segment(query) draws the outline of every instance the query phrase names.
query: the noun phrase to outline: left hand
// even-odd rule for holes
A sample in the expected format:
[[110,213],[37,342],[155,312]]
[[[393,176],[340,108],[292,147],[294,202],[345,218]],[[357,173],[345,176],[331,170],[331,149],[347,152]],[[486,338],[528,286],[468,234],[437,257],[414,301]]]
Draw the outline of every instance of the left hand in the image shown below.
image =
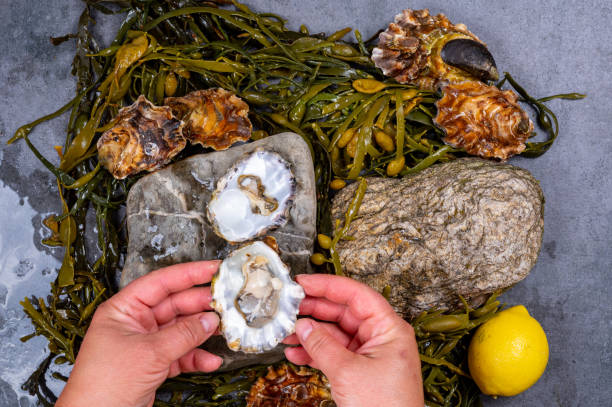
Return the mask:
[[152,406],[157,388],[168,378],[182,373],[199,371],[210,372],[220,367],[223,359],[196,347],[205,341],[216,331],[219,321],[218,316],[213,312],[202,312],[210,309],[211,294],[210,287],[193,287],[209,282],[220,264],[216,261],[204,261],[176,265],[155,271],[134,281],[114,296],[98,307],[82,344],[71,375],[55,406],[61,407],[84,406],[88,407],[107,406]]

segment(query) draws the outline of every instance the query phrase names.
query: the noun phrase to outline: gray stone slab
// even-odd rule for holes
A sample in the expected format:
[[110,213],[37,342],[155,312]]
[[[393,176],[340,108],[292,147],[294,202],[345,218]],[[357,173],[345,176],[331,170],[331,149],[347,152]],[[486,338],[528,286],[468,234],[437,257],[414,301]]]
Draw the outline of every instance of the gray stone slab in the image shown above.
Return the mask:
[[[332,32],[343,26],[358,27],[366,38],[386,25],[403,7],[429,7],[433,13],[444,12],[455,22],[463,22],[489,46],[501,71],[509,71],[536,96],[572,91],[588,93],[588,99],[580,102],[553,102],[549,105],[558,113],[561,129],[559,139],[547,154],[535,160],[513,158],[510,163],[529,169],[540,182],[546,198],[544,245],[539,260],[529,276],[503,297],[510,304],[524,304],[542,324],[548,335],[551,354],[548,368],[538,383],[525,393],[510,399],[485,400],[486,406],[609,406],[612,395],[612,305],[609,299],[612,285],[612,162],[609,158],[612,154],[612,110],[610,100],[612,92],[612,25],[612,4],[607,0],[572,2],[565,0],[522,0],[493,2],[484,0],[345,1],[253,0],[247,2],[256,10],[273,11],[288,19],[294,28],[305,22],[313,32]],[[7,148],[3,142],[21,124],[53,110],[73,95],[74,84],[69,74],[72,43],[51,47],[47,37],[74,31],[82,5],[79,0],[50,0],[43,2],[32,0],[13,1],[0,0],[0,92],[3,102],[0,111],[0,179],[8,189],[17,191],[38,213],[58,210],[52,179],[22,144]],[[23,372],[16,373],[13,365],[24,349],[15,336],[0,328],[0,338],[14,344],[6,358],[0,361],[0,377],[9,382],[19,396],[25,395],[18,385],[32,364],[24,365]],[[67,116],[35,131],[32,139],[49,157],[53,157],[50,145],[61,143]],[[18,295],[13,292],[12,270],[3,267],[7,257],[17,255],[4,250],[0,254],[0,278],[9,287],[7,310],[19,313]],[[119,19],[98,17],[97,30],[106,35],[105,45],[117,26]],[[39,241],[40,223],[16,212],[14,217],[25,225],[33,225],[29,237],[30,243]],[[38,295],[46,294],[48,285],[33,277],[28,283]],[[46,350],[41,339],[37,353],[33,350],[28,353],[29,360],[43,357]],[[47,266],[37,263],[31,276],[38,276]],[[19,328],[27,333],[30,322],[21,319]],[[8,236],[7,240],[16,241],[17,237]]]
[[[127,201],[128,252],[121,278],[121,286],[125,286],[135,279],[164,266],[198,260],[222,259],[242,244],[231,244],[215,234],[206,216],[207,207],[218,181],[237,162],[258,148],[277,153],[289,163],[296,180],[296,193],[286,224],[265,234],[274,238],[280,251],[281,258],[290,268],[293,275],[311,272],[310,257],[316,232],[316,202],[313,165],[308,146],[299,135],[292,133],[282,133],[258,141],[233,147],[227,150],[192,156],[141,178],[130,190]],[[275,362],[283,358],[283,346],[260,354],[249,354],[231,351],[227,346],[223,338],[218,337],[206,342],[203,348],[224,358],[224,363],[221,370],[230,370],[254,364]]]

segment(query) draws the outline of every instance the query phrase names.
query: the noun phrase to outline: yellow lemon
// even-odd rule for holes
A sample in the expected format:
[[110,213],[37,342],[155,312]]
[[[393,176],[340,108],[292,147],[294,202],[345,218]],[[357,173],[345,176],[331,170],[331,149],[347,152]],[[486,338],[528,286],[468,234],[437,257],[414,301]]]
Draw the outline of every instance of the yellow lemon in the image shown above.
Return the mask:
[[535,319],[531,317],[524,306],[520,305],[503,311],[479,327],[471,341],[468,353],[468,363],[471,376],[484,394],[495,396],[513,396],[522,392],[534,384],[544,372],[548,361],[549,351],[546,335],[541,326]]

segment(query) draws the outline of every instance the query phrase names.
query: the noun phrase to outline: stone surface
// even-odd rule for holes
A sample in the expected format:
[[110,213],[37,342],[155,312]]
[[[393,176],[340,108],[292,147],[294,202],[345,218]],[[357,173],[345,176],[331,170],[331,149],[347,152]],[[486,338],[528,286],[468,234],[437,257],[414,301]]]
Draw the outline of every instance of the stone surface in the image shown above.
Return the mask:
[[[337,248],[345,273],[381,292],[388,284],[391,288],[390,301],[396,311],[409,318],[416,317],[420,312],[433,308],[454,309],[461,304],[460,295],[477,307],[485,300],[487,294],[509,287],[524,279],[535,264],[541,245],[543,229],[543,195],[538,183],[527,171],[520,168],[473,158],[468,158],[433,166],[417,174],[400,179],[370,178],[357,216],[346,233],[354,239],[339,241]],[[333,200],[332,212],[333,222],[342,221],[356,188],[356,182],[340,192]]]
[[[233,147],[228,150],[193,156],[141,178],[131,189],[127,201],[128,252],[121,278],[121,287],[137,278],[161,267],[184,262],[211,259],[221,259],[240,245],[232,245],[216,235],[206,216],[206,208],[218,179],[224,175],[231,166],[247,154],[258,148],[276,152],[291,164],[296,181],[296,193],[287,224],[266,234],[275,238],[281,253],[281,258],[290,268],[294,275],[310,272],[309,257],[312,251],[316,228],[316,204],[313,165],[308,147],[301,137],[293,133],[282,133],[255,142]],[[238,368],[249,364],[273,362],[282,358],[282,347],[257,355],[230,351],[222,338],[216,338],[203,346],[208,350],[224,357],[224,369]]]
[[[500,71],[508,71],[536,97],[571,91],[587,93],[589,98],[580,102],[553,101],[550,106],[558,114],[561,132],[552,149],[538,160],[511,158],[510,163],[526,168],[540,181],[546,198],[546,214],[542,253],[530,275],[501,298],[509,304],[525,304],[531,314],[540,321],[547,334],[550,346],[549,366],[541,379],[527,392],[512,398],[484,399],[485,406],[609,406],[612,395],[612,305],[609,300],[612,286],[612,159],[612,116],[610,106],[612,89],[612,42],[605,39],[612,37],[612,6],[609,0],[589,0],[578,3],[565,0],[522,0],[493,2],[485,0],[414,0],[408,3],[404,0],[338,2],[326,0],[247,0],[248,4],[258,11],[272,11],[288,19],[291,27],[296,28],[304,22],[312,32],[333,32],[344,26],[358,28],[366,39],[385,26],[405,7],[429,7],[432,13],[444,12],[453,22],[461,22],[488,44]],[[0,220],[0,234],[7,241],[0,254],[0,279],[8,288],[7,310],[17,316],[21,312],[18,301],[26,295],[46,295],[58,261],[35,262],[35,269],[23,280],[13,279],[13,269],[4,265],[11,259],[31,257],[20,250],[11,250],[18,241],[61,259],[62,251],[44,248],[39,245],[41,231],[40,216],[60,208],[53,177],[37,162],[23,142],[9,147],[4,143],[20,125],[52,111],[74,95],[74,80],[69,73],[74,44],[69,41],[57,47],[50,45],[48,37],[74,32],[83,4],[80,0],[47,0],[43,6],[38,0],[0,1],[0,43],[4,52],[0,62],[0,91],[3,103],[0,113],[0,179],[4,184],[0,199],[9,209],[20,204],[18,198],[13,204],[12,193],[16,192],[36,213],[9,211]],[[29,320],[23,318],[15,322],[21,332],[0,329],[3,345],[0,375],[20,397],[26,394],[19,386],[45,354],[47,345],[43,339],[21,343],[18,336],[31,332]],[[52,146],[63,143],[66,115],[33,131],[32,140],[49,159],[55,157]],[[102,34],[101,46],[108,46],[122,19],[122,15],[104,16],[97,13],[95,31]],[[25,226],[18,235],[3,228],[9,220]],[[62,388],[63,382],[49,381],[55,391]]]

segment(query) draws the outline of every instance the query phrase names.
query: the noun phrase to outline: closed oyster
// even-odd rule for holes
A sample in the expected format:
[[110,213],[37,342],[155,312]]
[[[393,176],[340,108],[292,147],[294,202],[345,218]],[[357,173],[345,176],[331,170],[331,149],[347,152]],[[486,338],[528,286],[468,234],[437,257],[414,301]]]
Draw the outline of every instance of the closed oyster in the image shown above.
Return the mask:
[[282,364],[278,366],[269,366],[267,374],[256,381],[251,388],[246,400],[248,407],[329,407],[335,406],[331,396],[331,390],[328,380],[320,371],[300,366],[299,367],[287,364]]
[[130,175],[143,171],[153,171],[165,165],[185,147],[186,141],[182,134],[183,122],[177,119],[172,113],[171,109],[165,106],[155,106],[142,95],[131,105],[120,109],[114,126],[102,134],[97,144],[99,162],[117,179],[122,179]]
[[434,90],[441,82],[452,82],[477,79],[485,81],[499,79],[494,59],[487,49],[485,44],[481,41],[462,24],[453,25],[443,13],[433,17],[427,9],[419,10],[406,9],[396,16],[393,23],[379,35],[378,45],[373,49],[372,58],[376,66],[382,70],[385,75],[392,77],[401,83],[414,84],[424,89]]
[[217,234],[229,242],[242,242],[264,234],[269,230],[284,225],[288,219],[288,213],[294,198],[296,186],[295,179],[288,162],[276,153],[258,149],[231,167],[225,175],[219,179],[217,186],[209,203],[207,212],[208,218]]
[[258,241],[247,245],[231,253],[221,264],[212,284],[212,299],[211,306],[221,315],[220,331],[224,336],[230,349],[250,353],[259,353],[273,349],[285,338],[294,332],[300,302],[305,296],[302,287],[293,281],[288,268],[275,251],[264,243]]
[[252,125],[248,117],[249,106],[234,94],[221,88],[194,91],[182,97],[171,97],[165,98],[164,103],[172,109],[176,116],[182,119],[185,123],[185,137],[192,143],[200,144],[205,147],[210,147],[216,150],[225,150],[238,141],[247,141],[251,135]]
[[444,142],[454,147],[465,149],[467,153],[487,158],[496,158],[504,160],[513,155],[522,152],[525,148],[525,142],[530,136],[534,127],[527,114],[517,103],[518,97],[512,90],[501,91],[496,86],[489,86],[477,81],[469,81],[461,83],[448,85],[442,88],[443,97],[435,103],[439,112],[433,121],[446,132]]

